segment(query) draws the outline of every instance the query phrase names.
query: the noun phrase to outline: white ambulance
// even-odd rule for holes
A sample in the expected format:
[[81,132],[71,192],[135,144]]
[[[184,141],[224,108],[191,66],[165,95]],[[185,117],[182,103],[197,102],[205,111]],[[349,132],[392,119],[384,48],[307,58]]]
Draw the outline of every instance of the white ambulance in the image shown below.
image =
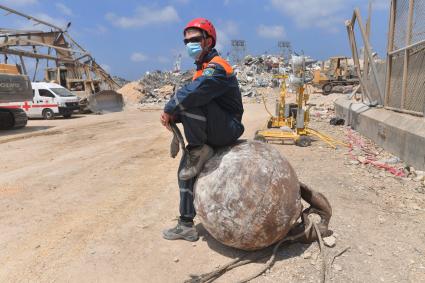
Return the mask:
[[34,82],[32,83],[33,95],[33,101],[26,101],[22,103],[21,107],[26,113],[29,118],[37,118],[52,119],[56,116],[62,116],[66,118],[70,118],[74,112],[79,109],[79,98],[67,89],[56,83]]

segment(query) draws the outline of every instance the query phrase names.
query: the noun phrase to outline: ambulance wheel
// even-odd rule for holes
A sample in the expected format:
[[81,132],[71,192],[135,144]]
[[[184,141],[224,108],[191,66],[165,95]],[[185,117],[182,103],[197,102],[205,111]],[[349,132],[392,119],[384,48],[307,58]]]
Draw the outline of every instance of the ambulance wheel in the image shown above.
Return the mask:
[[46,120],[50,120],[54,119],[54,112],[50,109],[44,109],[42,113],[43,118]]
[[72,117],[72,115],[70,112],[69,114],[65,114],[62,116],[66,119],[68,119]]
[[307,147],[311,145],[311,138],[307,136],[300,136],[295,142],[296,145],[300,147]]

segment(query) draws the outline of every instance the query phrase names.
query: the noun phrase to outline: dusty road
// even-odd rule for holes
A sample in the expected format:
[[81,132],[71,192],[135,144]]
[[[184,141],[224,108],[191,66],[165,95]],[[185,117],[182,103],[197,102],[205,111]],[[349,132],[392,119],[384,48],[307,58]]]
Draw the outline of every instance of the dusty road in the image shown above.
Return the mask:
[[[203,238],[194,244],[181,241],[171,242],[161,239],[161,230],[175,224],[175,218],[178,213],[178,190],[176,184],[177,161],[170,158],[168,153],[170,134],[158,124],[159,111],[133,111],[99,116],[86,116],[69,120],[31,121],[27,129],[19,132],[0,133],[0,282],[182,282],[192,274],[208,272],[242,253],[236,250],[224,247],[213,239],[199,226]],[[328,197],[335,211],[331,224],[337,239],[336,247],[327,251],[332,254],[350,245],[351,250],[335,260],[332,276],[334,282],[425,282],[425,196],[415,182],[391,177],[375,168],[347,165],[347,149],[333,150],[316,141],[310,148],[300,148],[290,145],[276,147],[290,160],[301,179]],[[318,282],[320,265],[317,259],[318,247],[315,243],[310,245],[295,244],[280,251],[278,261],[269,273],[254,282]],[[261,104],[248,104],[245,113],[246,138],[251,138],[256,130],[262,127],[267,116]],[[257,270],[262,262],[242,268],[224,276],[219,282],[232,282]],[[326,121],[314,121],[313,126],[343,138],[345,129],[331,128]]]

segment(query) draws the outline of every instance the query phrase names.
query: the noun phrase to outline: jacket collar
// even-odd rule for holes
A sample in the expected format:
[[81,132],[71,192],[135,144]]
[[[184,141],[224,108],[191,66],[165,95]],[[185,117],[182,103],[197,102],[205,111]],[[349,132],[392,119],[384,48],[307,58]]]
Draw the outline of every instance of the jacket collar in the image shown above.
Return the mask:
[[210,52],[203,57],[201,61],[196,61],[195,63],[197,67],[197,70],[202,69],[202,65],[205,63],[209,62],[215,57],[219,55],[217,50],[214,47]]

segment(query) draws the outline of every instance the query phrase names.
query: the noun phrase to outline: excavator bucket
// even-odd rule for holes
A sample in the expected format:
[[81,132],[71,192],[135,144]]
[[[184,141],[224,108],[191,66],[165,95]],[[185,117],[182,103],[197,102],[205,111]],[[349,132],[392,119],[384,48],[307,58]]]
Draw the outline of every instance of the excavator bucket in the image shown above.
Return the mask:
[[91,95],[87,99],[87,107],[91,112],[96,113],[100,113],[119,112],[123,110],[124,104],[122,95],[115,91],[111,90],[104,90]]

